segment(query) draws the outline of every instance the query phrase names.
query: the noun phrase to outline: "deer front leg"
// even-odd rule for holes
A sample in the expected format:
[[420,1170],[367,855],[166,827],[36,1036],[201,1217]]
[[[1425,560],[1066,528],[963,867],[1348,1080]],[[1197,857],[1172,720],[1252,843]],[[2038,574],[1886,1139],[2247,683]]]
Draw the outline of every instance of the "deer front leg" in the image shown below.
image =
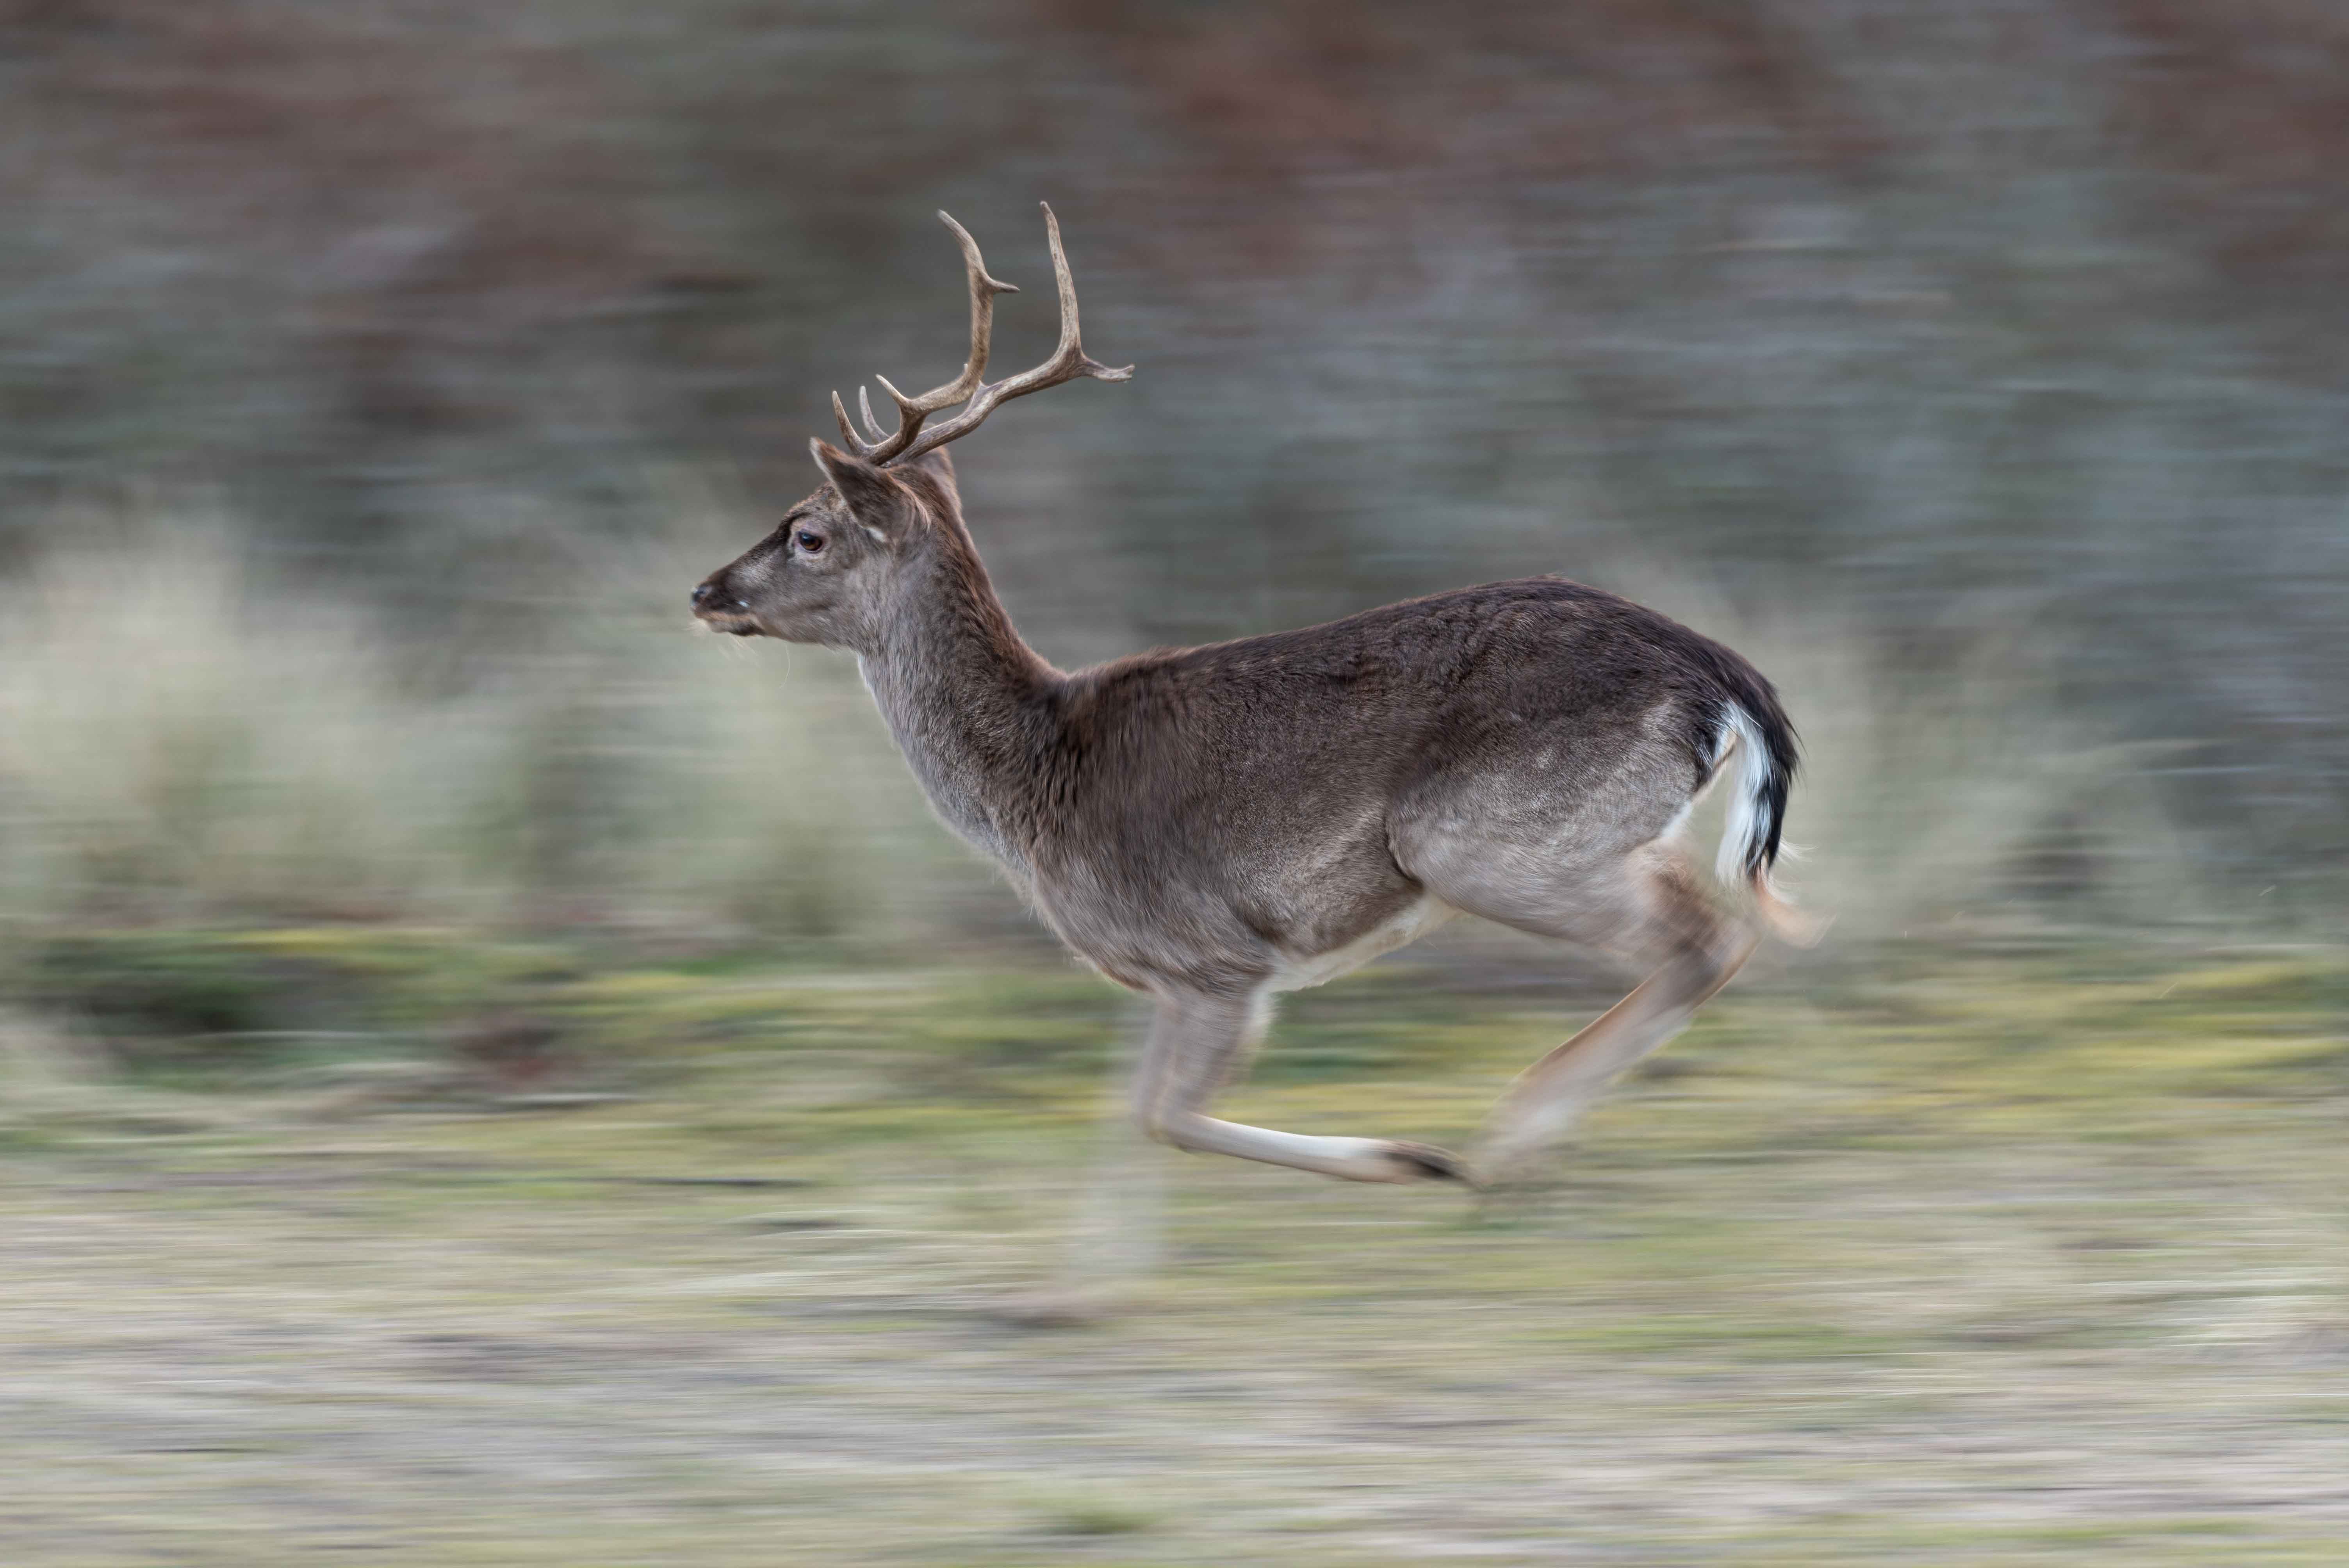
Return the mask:
[[1464,1165],[1452,1154],[1431,1146],[1383,1140],[1296,1134],[1213,1119],[1203,1112],[1243,1064],[1265,1023],[1264,993],[1234,996],[1188,992],[1161,995],[1132,1088],[1134,1117],[1148,1136],[1188,1151],[1223,1154],[1354,1181],[1393,1183],[1432,1179],[1466,1180]]

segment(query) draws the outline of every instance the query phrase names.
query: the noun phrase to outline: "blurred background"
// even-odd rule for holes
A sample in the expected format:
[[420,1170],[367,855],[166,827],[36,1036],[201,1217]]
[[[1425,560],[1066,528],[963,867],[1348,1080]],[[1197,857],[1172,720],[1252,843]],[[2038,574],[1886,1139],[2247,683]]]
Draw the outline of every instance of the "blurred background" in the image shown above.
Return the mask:
[[430,917],[663,930],[692,940],[1030,941],[1012,903],[934,827],[836,655],[688,639],[682,593],[812,486],[803,443],[871,372],[927,386],[960,363],[965,308],[944,206],[1026,292],[1003,306],[999,362],[1041,357],[1053,331],[1037,200],[1062,215],[1096,355],[1138,375],[1024,403],[957,451],[981,542],[1026,634],[1060,664],[1295,624],[1476,580],[1553,571],[1633,593],[1744,649],[1785,687],[1813,758],[1792,821],[1811,902],[1845,914],[1843,940],[1927,927],[2330,923],[2349,867],[2349,516],[2341,337],[2349,322],[2349,23],[2314,0],[2210,8],[2170,0],[1520,5],[993,4],[338,5],[14,0],[0,9],[0,850],[15,921]]
[[[2349,9],[2315,0],[1551,0],[1547,3],[719,0],[0,0],[0,1560],[244,1567],[367,1549],[429,1563],[2339,1563],[2349,1470]],[[1815,952],[1775,946],[1590,1119],[1550,1189],[1486,1201],[1122,1150],[1101,1086],[1137,1019],[933,820],[843,655],[694,634],[685,595],[808,493],[833,389],[945,381],[967,348],[954,213],[1003,278],[997,365],[1042,358],[1055,332],[1039,200],[1063,223],[1093,355],[1136,376],[1019,402],[955,449],[973,529],[1023,633],[1057,664],[1293,626],[1479,580],[1554,572],[1629,593],[1740,649],[1778,683],[1806,744],[1787,880],[1836,926]],[[1465,1143],[1510,1075],[1622,991],[1627,976],[1467,923],[1291,1003],[1227,1114],[1270,1126]],[[1068,1260],[1133,1316],[1047,1336],[1032,1293]]]

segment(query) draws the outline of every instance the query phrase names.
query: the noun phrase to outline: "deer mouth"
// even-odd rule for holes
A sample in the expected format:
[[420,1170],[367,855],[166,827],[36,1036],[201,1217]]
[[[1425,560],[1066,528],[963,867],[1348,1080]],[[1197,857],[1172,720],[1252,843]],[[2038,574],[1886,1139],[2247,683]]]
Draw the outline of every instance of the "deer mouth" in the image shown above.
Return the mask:
[[730,607],[698,606],[693,612],[696,619],[708,629],[718,634],[746,637],[767,634],[763,627],[749,613]]

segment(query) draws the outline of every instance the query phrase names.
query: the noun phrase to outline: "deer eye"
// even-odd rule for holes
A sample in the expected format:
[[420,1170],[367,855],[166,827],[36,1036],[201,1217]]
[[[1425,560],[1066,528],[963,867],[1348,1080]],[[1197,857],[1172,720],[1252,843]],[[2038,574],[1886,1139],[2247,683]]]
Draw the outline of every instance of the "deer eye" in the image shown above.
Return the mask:
[[800,531],[795,534],[794,542],[804,553],[812,554],[822,552],[825,545],[823,536],[806,531]]

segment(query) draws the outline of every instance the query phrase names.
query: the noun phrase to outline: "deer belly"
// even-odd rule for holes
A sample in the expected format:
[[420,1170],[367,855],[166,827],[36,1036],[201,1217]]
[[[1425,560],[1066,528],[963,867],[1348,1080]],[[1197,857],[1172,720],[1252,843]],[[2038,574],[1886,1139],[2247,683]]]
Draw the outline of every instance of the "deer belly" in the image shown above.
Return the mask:
[[1456,916],[1461,911],[1429,894],[1402,910],[1371,930],[1339,947],[1310,954],[1286,955],[1273,975],[1268,989],[1282,992],[1316,986],[1420,938]]

